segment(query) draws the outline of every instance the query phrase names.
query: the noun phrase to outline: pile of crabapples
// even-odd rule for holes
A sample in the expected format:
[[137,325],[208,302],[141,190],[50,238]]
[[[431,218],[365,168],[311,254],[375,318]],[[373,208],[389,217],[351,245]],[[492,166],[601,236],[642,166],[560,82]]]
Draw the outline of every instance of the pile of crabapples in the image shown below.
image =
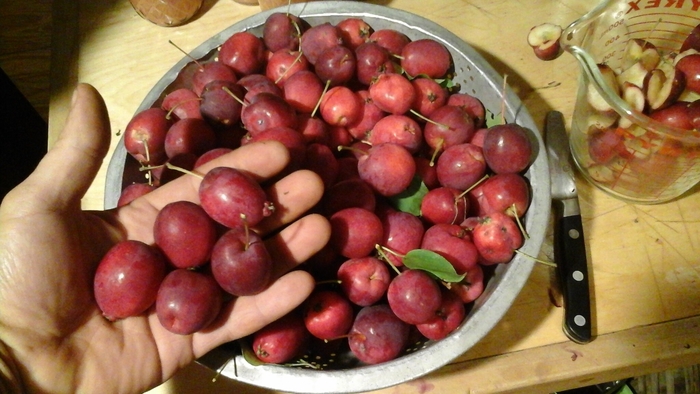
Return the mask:
[[[123,205],[178,176],[195,176],[201,164],[245,144],[273,139],[287,146],[291,159],[284,172],[313,169],[325,183],[323,199],[312,209],[328,218],[332,230],[329,244],[301,266],[317,279],[316,291],[298,309],[250,336],[253,353],[263,362],[289,363],[312,346],[322,345],[351,351],[361,363],[376,364],[399,357],[415,334],[434,341],[445,337],[462,324],[472,303],[482,292],[492,266],[509,263],[528,235],[519,220],[530,206],[530,184],[524,175],[532,161],[533,149],[528,129],[500,121],[487,125],[489,114],[479,99],[452,86],[454,64],[450,51],[439,41],[427,38],[413,39],[394,29],[375,29],[359,17],[313,25],[292,14],[273,13],[266,19],[261,37],[245,31],[233,34],[221,45],[215,58],[197,63],[189,85],[165,93],[158,105],[135,114],[122,135],[127,150],[144,168],[145,182],[126,186],[118,204]],[[165,328],[185,336],[207,327],[230,299],[257,294],[270,284],[273,262],[255,228],[275,209],[261,186],[240,170],[220,166],[201,175],[200,204],[180,201],[164,206],[154,224],[154,245],[128,240],[117,244],[101,261],[95,277],[95,298],[105,317],[113,321],[153,310]]]

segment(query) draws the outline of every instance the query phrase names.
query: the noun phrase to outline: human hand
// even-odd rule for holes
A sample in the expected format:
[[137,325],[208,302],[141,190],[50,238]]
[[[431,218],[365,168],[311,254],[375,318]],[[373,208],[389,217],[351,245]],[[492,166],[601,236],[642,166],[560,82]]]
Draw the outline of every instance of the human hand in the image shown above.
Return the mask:
[[[275,262],[278,279],[257,296],[241,297],[228,303],[210,329],[191,335],[174,335],[163,328],[152,310],[141,316],[110,322],[102,316],[92,294],[93,276],[101,257],[116,242],[127,238],[153,243],[152,227],[158,210],[171,201],[182,200],[197,201],[198,177],[183,176],[121,208],[102,212],[81,211],[80,201],[94,178],[109,147],[110,134],[107,110],[97,91],[89,85],[79,85],[63,133],[30,177],[7,195],[0,208],[0,376],[29,392],[89,392],[140,393],[166,380],[179,369],[221,344],[250,334],[296,307],[310,294],[314,285],[313,277],[302,271],[287,272],[325,246],[331,230],[326,219],[314,214],[303,216],[321,197],[324,188],[318,176],[308,171],[298,171],[276,182],[267,191],[278,209],[257,229],[264,235],[285,227],[265,240]],[[260,180],[268,179],[284,168],[290,156],[281,144],[274,142],[248,145],[210,163],[199,171],[223,165],[247,170]]]

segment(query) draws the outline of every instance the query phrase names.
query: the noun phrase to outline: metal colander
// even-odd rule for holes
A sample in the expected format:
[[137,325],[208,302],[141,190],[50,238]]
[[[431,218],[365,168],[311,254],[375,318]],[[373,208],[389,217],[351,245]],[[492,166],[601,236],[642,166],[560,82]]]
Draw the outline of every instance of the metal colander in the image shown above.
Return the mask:
[[[387,387],[411,380],[440,368],[467,351],[490,331],[504,315],[526,282],[535,263],[529,256],[537,256],[544,239],[550,211],[550,187],[548,166],[539,130],[517,96],[507,88],[503,98],[503,78],[469,45],[439,25],[414,14],[387,7],[352,1],[324,1],[293,5],[263,12],[238,22],[209,39],[190,53],[191,57],[203,59],[213,57],[217,47],[235,32],[247,30],[261,36],[263,23],[272,12],[289,12],[302,17],[312,25],[329,22],[334,24],[350,17],[362,18],[375,29],[389,28],[401,31],[412,39],[431,38],[442,42],[451,52],[455,65],[456,81],[461,87],[461,91],[479,97],[491,114],[500,114],[501,106],[505,104],[505,118],[508,122],[517,123],[531,130],[535,143],[536,158],[526,174],[532,189],[532,203],[522,222],[530,236],[511,263],[498,265],[494,270],[481,297],[471,305],[465,320],[459,328],[448,337],[439,341],[415,340],[403,355],[389,362],[376,365],[363,365],[344,348],[339,352],[326,355],[308,354],[304,359],[313,366],[292,367],[277,365],[254,365],[246,360],[239,342],[230,343],[216,349],[200,359],[200,363],[229,378],[274,390],[301,393],[341,393],[369,391]],[[105,205],[108,209],[115,206],[123,186],[143,176],[138,170],[138,164],[126,153],[122,140],[114,153],[107,175]],[[159,104],[165,94],[181,86],[182,76],[193,70],[190,58],[184,57],[156,83],[137,111]]]

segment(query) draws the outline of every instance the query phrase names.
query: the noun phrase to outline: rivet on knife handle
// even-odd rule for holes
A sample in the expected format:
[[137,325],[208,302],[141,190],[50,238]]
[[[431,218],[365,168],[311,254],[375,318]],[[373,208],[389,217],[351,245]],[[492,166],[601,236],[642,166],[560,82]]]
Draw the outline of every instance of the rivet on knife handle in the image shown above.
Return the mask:
[[[555,256],[559,273],[563,286],[563,293],[565,306],[564,329],[569,338],[578,343],[586,343],[592,341],[591,324],[591,316],[589,290],[589,283],[585,243],[582,223],[580,215],[558,217],[559,222],[556,228],[554,245],[558,245]],[[557,207],[561,212],[565,211],[564,205],[568,203],[578,204],[576,200],[572,201],[563,200],[556,202],[563,206]]]

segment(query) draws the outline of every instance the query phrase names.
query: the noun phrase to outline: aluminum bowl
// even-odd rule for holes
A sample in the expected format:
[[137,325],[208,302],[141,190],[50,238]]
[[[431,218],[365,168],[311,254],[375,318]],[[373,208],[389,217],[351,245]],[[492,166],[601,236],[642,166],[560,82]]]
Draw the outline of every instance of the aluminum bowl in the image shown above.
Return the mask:
[[[325,22],[336,23],[348,17],[359,17],[368,22],[374,29],[391,28],[403,32],[412,39],[431,38],[440,41],[450,50],[455,64],[456,82],[460,84],[462,91],[479,97],[491,114],[499,114],[505,98],[506,121],[516,123],[530,130],[535,149],[534,161],[525,174],[531,186],[532,198],[530,207],[524,218],[524,225],[529,235],[521,249],[524,254],[517,254],[511,262],[498,265],[486,285],[484,292],[474,303],[461,326],[445,339],[422,343],[394,360],[376,365],[361,365],[350,355],[338,355],[335,366],[328,369],[313,369],[274,365],[254,365],[248,362],[238,343],[225,344],[197,361],[231,379],[270,389],[296,393],[345,393],[377,390],[412,380],[438,369],[468,351],[496,325],[510,307],[528,279],[535,262],[524,255],[537,256],[544,240],[551,208],[549,171],[543,142],[538,128],[518,97],[509,89],[505,90],[506,98],[502,96],[503,79],[472,47],[438,24],[411,13],[387,7],[351,1],[323,1],[291,4],[290,12],[303,18],[313,25]],[[105,196],[105,207],[114,207],[124,186],[142,178],[136,162],[126,152],[122,140],[117,147],[108,168]],[[211,58],[222,43],[236,31],[249,31],[261,36],[263,23],[271,13],[289,10],[286,6],[260,13],[236,23],[207,40],[189,54],[198,59]],[[165,94],[181,86],[183,77],[193,70],[190,57],[184,57],[155,84],[136,112],[159,104]]]

